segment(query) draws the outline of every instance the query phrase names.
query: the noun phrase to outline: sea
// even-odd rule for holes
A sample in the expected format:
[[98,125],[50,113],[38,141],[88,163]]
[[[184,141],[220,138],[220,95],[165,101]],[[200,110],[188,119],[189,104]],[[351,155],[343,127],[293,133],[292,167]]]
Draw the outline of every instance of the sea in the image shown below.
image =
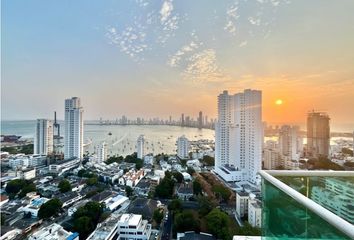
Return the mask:
[[[208,140],[215,140],[215,135],[214,130],[208,129],[202,129],[176,126],[160,125],[98,125],[100,124],[93,125],[91,121],[84,124],[84,135],[85,151],[92,153],[98,145],[104,142],[108,145],[108,155],[114,155],[116,154],[125,156],[136,151],[136,143],[137,139],[141,134],[144,135],[145,141],[145,149],[146,153],[150,153],[157,154],[161,153],[172,154],[176,153],[176,142],[178,137],[185,135],[190,141],[203,139]],[[16,135],[21,136],[21,139],[26,139],[30,140],[34,138],[36,123],[34,120],[28,120],[24,121],[1,121],[1,135]],[[64,136],[64,121],[59,121],[61,129],[61,136]]]
[[[190,140],[215,140],[215,131],[210,129],[202,129],[176,126],[160,125],[100,125],[89,121],[84,123],[84,135],[85,151],[91,153],[95,152],[95,147],[104,142],[108,145],[108,154],[112,156],[116,154],[125,156],[136,151],[136,141],[140,134],[144,135],[145,141],[145,149],[146,153],[152,153],[155,155],[161,153],[172,154],[176,153],[176,142],[178,137],[184,135]],[[1,135],[17,135],[24,139],[32,140],[34,138],[36,122],[35,120],[26,120],[22,121],[1,121]],[[352,141],[352,138],[332,137],[331,140],[331,145],[336,145],[337,139],[342,139]],[[59,121],[61,128],[61,136],[64,136],[64,121]],[[277,137],[265,137],[264,141],[271,140],[277,140]],[[304,138],[302,143],[306,144],[306,138]]]

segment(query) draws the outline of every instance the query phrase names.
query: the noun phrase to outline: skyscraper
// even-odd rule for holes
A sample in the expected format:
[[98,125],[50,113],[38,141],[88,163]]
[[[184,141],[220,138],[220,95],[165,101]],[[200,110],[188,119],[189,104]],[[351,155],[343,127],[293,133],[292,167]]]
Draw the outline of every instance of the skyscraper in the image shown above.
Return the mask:
[[36,128],[36,132],[34,142],[34,154],[38,154],[49,155],[53,153],[53,125],[52,121],[45,119],[37,119]]
[[181,126],[185,126],[184,114],[182,112],[181,119]]
[[321,112],[317,112],[313,111],[308,113],[307,120],[307,156],[310,157],[317,158],[320,156],[328,157],[329,153],[330,143],[330,119],[327,113]]
[[257,183],[257,172],[261,169],[262,155],[262,91],[247,89],[243,92],[230,96],[226,90],[218,96],[218,120],[216,124],[215,171],[217,173],[227,181],[248,181],[252,183]]
[[189,153],[190,145],[189,140],[183,135],[177,139],[177,156],[182,159],[188,158],[189,157]]
[[203,128],[203,116],[202,111],[199,112],[198,123],[198,128],[201,129]]
[[104,141],[103,143],[97,146],[97,161],[99,162],[103,162],[107,160],[107,145]]
[[82,109],[80,98],[74,96],[73,98],[65,100],[65,146],[64,157],[65,159],[74,158],[82,158],[83,154],[83,115],[82,117],[83,111],[83,107]]
[[294,160],[298,161],[300,158],[302,147],[302,138],[300,138],[299,133],[299,127],[295,126],[284,125],[280,127],[279,136],[279,146],[282,157],[286,157],[290,160]]
[[137,140],[137,156],[138,158],[143,159],[144,157],[144,144],[145,142],[144,135],[140,135]]

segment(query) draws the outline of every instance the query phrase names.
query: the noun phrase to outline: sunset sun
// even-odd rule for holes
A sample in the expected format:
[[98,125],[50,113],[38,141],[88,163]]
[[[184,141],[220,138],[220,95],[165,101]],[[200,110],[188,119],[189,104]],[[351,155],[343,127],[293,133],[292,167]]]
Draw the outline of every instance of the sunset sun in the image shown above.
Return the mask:
[[277,99],[275,102],[276,105],[282,105],[283,103],[284,102],[280,99]]

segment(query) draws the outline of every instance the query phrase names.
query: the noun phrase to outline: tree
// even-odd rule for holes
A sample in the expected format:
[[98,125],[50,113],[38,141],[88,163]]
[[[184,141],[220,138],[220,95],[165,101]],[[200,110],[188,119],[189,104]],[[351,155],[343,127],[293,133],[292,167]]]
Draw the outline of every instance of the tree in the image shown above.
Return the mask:
[[118,163],[122,163],[124,159],[123,156],[112,156],[108,158],[105,162],[105,163],[109,165],[110,164],[115,162]]
[[126,186],[125,188],[126,196],[128,197],[132,196],[134,191],[130,186]]
[[15,197],[18,194],[20,198],[24,197],[27,193],[36,191],[36,186],[30,180],[16,179],[7,183],[5,190],[9,195],[11,199]]
[[195,172],[195,171],[192,167],[188,167],[187,170],[188,173],[192,176]]
[[195,179],[193,182],[193,192],[195,195],[199,195],[202,194],[202,186],[200,182],[198,181],[200,180]]
[[51,217],[55,215],[61,211],[62,203],[59,199],[55,198],[54,198],[41,205],[41,206],[38,213],[38,217],[42,219],[46,219]]
[[227,215],[223,212],[222,212],[218,209],[214,208],[206,217],[207,227],[209,231],[219,239],[221,239],[226,240],[231,239],[231,234],[229,231],[229,219]]
[[27,193],[32,192],[36,192],[36,187],[34,183],[29,183],[25,185],[22,189],[18,195],[21,198],[25,197]]
[[98,182],[98,181],[97,177],[92,177],[86,180],[86,184],[90,186],[96,185]]
[[175,212],[177,212],[182,211],[183,207],[182,209],[182,201],[179,199],[174,199],[169,203],[168,208],[168,209],[174,213]]
[[239,233],[240,235],[251,236],[261,236],[261,230],[260,228],[252,227],[246,220],[244,223],[244,226],[239,229]]
[[69,181],[65,179],[61,181],[58,185],[58,186],[60,190],[60,192],[64,193],[70,191],[71,191],[72,187]]
[[8,194],[12,194],[10,193],[16,194],[24,187],[26,183],[25,180],[19,179],[14,179],[16,180],[12,180],[7,183],[5,190]]
[[184,178],[182,173],[178,172],[173,172],[173,176],[176,180],[178,183],[182,183]]
[[86,216],[83,216],[74,220],[74,230],[78,232],[79,233],[80,239],[86,239],[86,238],[95,228],[95,227],[90,218]]
[[153,219],[158,225],[162,223],[161,222],[163,218],[164,214],[163,216],[163,211],[160,209],[155,209],[153,215]]
[[203,157],[202,162],[203,162],[205,166],[214,166],[215,164],[215,159],[213,157],[206,155],[204,156]]
[[222,185],[219,184],[217,185],[212,186],[212,190],[215,194],[216,196],[220,198],[224,201],[228,201],[231,195],[231,192],[227,188]]
[[174,218],[173,227],[175,232],[197,231],[199,231],[199,227],[198,226],[200,225],[198,220],[194,217],[193,213],[189,211],[182,211],[184,212],[177,213]]
[[206,215],[215,207],[215,203],[211,201],[208,197],[204,196],[199,196],[197,199],[199,207],[199,213],[201,216],[205,216]]
[[173,194],[174,185],[175,183],[173,179],[172,180],[172,175],[169,171],[165,171],[165,176],[156,187],[155,190],[155,196],[161,198],[172,198]]

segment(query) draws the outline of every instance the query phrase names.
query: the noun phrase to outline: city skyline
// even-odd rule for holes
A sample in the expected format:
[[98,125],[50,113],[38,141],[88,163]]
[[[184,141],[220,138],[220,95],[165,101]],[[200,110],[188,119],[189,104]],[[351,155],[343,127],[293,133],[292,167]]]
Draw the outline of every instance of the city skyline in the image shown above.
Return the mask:
[[[147,1],[107,2],[94,2],[89,6],[82,2],[52,3],[31,0],[31,4],[17,1],[4,1],[2,28],[2,120],[51,118],[53,110],[58,110],[58,116],[64,116],[61,99],[78,95],[85,103],[85,119],[92,120],[102,118],[112,119],[122,115],[151,117],[156,115],[167,118],[170,114],[175,118],[181,114],[195,115],[201,110],[206,115],[215,118],[217,109],[214,97],[226,88],[233,93],[249,88],[263,90],[263,120],[273,123],[306,123],[306,113],[313,109],[329,112],[332,125],[350,124],[354,123],[354,113],[349,111],[354,90],[353,53],[354,30],[348,23],[354,20],[350,10],[354,5],[353,1],[344,1],[340,4],[330,1],[324,3],[320,1],[245,1],[241,0],[219,3],[202,1],[204,10],[200,12],[199,2],[192,3],[172,1],[151,2]],[[32,107],[28,108],[26,103],[30,103]]]

